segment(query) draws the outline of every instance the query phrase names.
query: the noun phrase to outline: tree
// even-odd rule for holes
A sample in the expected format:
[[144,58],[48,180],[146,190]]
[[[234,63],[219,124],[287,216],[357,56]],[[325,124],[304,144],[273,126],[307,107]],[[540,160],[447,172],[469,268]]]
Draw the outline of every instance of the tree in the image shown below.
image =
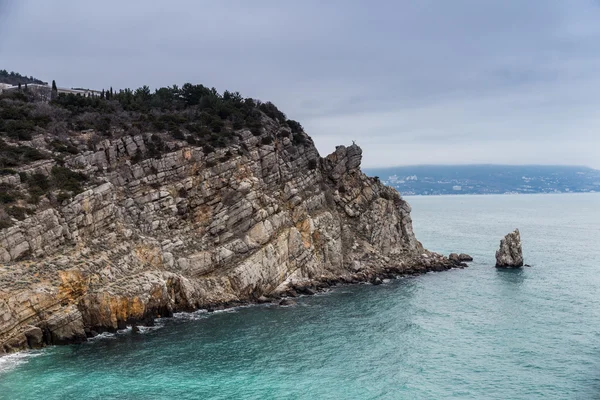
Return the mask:
[[18,86],[18,90],[21,91],[21,84],[19,81]]
[[106,98],[105,97],[105,92],[103,88],[100,95],[101,100],[102,99]]
[[55,80],[53,80],[52,83],[51,96],[51,100],[55,100],[58,96],[58,92],[56,82],[55,84]]
[[138,109],[147,109],[150,105],[150,101],[152,97],[149,86],[145,85],[135,90],[133,94],[135,101],[137,105]]

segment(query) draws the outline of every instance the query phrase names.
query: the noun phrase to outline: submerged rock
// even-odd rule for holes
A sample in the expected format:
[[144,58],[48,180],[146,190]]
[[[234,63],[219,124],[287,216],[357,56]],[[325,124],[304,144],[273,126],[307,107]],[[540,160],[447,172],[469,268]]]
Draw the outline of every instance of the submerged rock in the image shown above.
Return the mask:
[[283,298],[279,303],[280,306],[291,306],[296,305],[296,301],[290,298]]
[[508,234],[501,240],[499,249],[496,253],[496,268],[518,268],[523,266],[523,259],[521,242],[519,229],[514,229],[516,230]]

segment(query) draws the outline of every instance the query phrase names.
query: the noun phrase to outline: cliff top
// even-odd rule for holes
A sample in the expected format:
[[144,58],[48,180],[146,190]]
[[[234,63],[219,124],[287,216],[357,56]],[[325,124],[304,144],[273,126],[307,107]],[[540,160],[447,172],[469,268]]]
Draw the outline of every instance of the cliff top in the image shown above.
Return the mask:
[[19,73],[13,71],[9,72],[6,70],[0,70],[0,83],[4,83],[12,85],[25,84],[48,84],[45,82],[32,76],[24,76]]
[[105,149],[107,140],[139,136],[145,141],[144,152],[138,151],[131,158],[130,163],[137,163],[149,158],[160,158],[164,153],[188,146],[201,148],[204,155],[231,145],[239,145],[242,151],[249,151],[242,138],[242,132],[249,132],[260,139],[260,145],[271,145],[275,136],[266,132],[265,125],[276,124],[286,130],[278,134],[289,135],[295,146],[313,145],[299,122],[291,120],[272,103],[243,97],[237,92],[226,91],[221,94],[216,89],[187,83],[182,86],[163,87],[153,92],[146,86],[134,90],[102,91],[100,96],[88,97],[73,94],[53,93],[50,101],[36,92],[24,90],[0,94],[0,223],[0,229],[12,226],[14,219],[22,220],[37,209],[40,202],[60,203],[82,192],[93,180],[88,171],[69,162],[79,155]]

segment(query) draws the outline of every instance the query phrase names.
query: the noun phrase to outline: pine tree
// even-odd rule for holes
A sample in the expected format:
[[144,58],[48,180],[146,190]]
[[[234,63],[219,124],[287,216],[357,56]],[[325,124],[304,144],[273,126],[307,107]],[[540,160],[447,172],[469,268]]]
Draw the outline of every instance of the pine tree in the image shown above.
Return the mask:
[[53,80],[52,83],[51,96],[51,100],[55,100],[58,96],[57,86],[55,82],[55,80]]
[[105,92],[103,88],[100,95],[101,100],[102,99],[106,98],[105,97]]

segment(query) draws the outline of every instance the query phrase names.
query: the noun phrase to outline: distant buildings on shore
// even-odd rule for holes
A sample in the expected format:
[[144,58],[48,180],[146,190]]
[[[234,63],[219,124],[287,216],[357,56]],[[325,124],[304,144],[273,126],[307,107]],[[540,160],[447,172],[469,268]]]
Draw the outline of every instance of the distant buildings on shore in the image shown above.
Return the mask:
[[[57,87],[58,94],[64,93],[65,94],[71,94],[78,95],[86,97],[98,97],[101,95],[101,91],[89,89],[77,88],[67,88]],[[50,93],[51,89],[51,86],[47,84],[22,84],[20,87],[22,91],[25,89],[41,93],[46,92]],[[2,93],[14,91],[19,90],[19,89],[19,85],[15,85],[0,83],[0,94]]]

